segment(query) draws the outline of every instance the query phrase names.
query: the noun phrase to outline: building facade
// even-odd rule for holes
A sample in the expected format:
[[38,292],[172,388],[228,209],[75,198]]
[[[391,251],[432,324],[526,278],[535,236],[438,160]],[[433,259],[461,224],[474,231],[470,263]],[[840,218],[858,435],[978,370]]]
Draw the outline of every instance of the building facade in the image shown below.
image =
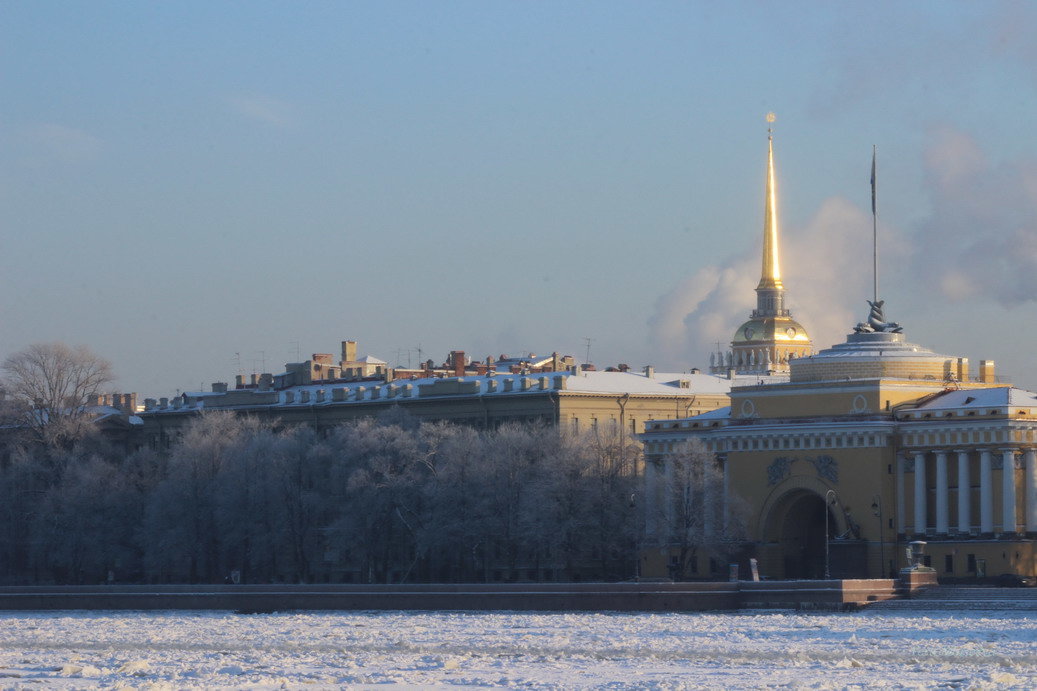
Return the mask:
[[[995,380],[992,362],[983,361],[977,374],[969,376],[967,360],[943,356],[905,341],[902,333],[852,333],[844,344],[792,362],[790,382],[736,388],[731,391],[731,407],[690,418],[650,422],[644,435],[646,457],[645,490],[650,502],[663,505],[676,500],[668,480],[674,458],[694,439],[704,445],[724,474],[724,499],[747,509],[743,539],[767,576],[774,578],[885,577],[907,564],[903,550],[912,539],[928,541],[928,558],[942,579],[969,580],[1006,574],[1037,575],[1037,395]],[[664,576],[672,556],[672,530],[658,521],[650,526],[648,572]]]
[[[398,407],[421,420],[453,422],[492,429],[504,423],[533,423],[559,425],[576,430],[606,429],[634,434],[642,432],[647,419],[694,415],[728,405],[728,391],[739,378],[699,373],[657,373],[650,367],[635,373],[622,365],[605,372],[576,366],[568,356],[488,359],[478,363],[469,362],[462,351],[453,351],[443,367],[435,369],[429,362],[419,370],[392,369],[376,358],[355,358],[355,342],[343,342],[344,359],[339,366],[331,364],[328,355],[318,354],[304,363],[288,363],[284,374],[255,376],[251,382],[239,377],[234,388],[216,382],[208,392],[184,393],[172,398],[146,399],[141,433],[145,445],[160,450],[173,446],[193,419],[207,411],[222,410],[255,416],[284,425],[308,424],[319,430]],[[322,372],[335,378],[317,379]],[[379,371],[362,369],[361,362]]]
[[944,580],[979,580],[1005,574],[1037,576],[1037,395],[997,381],[993,361],[982,361],[974,373],[965,358],[940,355],[906,340],[900,325],[885,320],[882,300],[874,299],[868,319],[856,325],[843,343],[813,354],[809,337],[784,307],[784,289],[779,268],[772,138],[769,134],[762,272],[757,291],[757,310],[734,333],[730,351],[714,353],[710,371],[760,375],[751,385],[731,388],[730,406],[695,416],[651,421],[641,436],[645,450],[644,497],[646,530],[641,569],[646,576],[726,576],[727,562],[756,557],[761,573],[772,578],[886,577],[908,564],[904,551],[910,541],[928,541],[928,562]]

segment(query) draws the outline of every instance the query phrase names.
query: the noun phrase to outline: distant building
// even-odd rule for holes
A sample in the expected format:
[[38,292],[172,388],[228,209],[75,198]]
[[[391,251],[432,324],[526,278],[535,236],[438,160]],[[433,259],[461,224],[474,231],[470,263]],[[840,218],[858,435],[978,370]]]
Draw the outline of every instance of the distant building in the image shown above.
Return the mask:
[[657,373],[650,366],[636,373],[621,365],[606,372],[578,366],[570,356],[488,358],[481,362],[471,362],[462,351],[452,351],[445,364],[437,367],[426,361],[419,370],[390,368],[379,358],[356,358],[356,342],[344,341],[342,361],[334,363],[329,355],[317,354],[303,363],[287,363],[285,373],[239,377],[234,388],[217,382],[209,392],[185,393],[172,398],[147,399],[142,417],[144,443],[155,449],[169,448],[182,433],[185,424],[204,411],[230,410],[288,424],[307,424],[320,429],[379,413],[396,405],[422,420],[445,420],[489,429],[511,421],[565,425],[578,430],[605,428],[640,433],[649,418],[695,415],[727,405],[729,387],[739,379],[700,373]]

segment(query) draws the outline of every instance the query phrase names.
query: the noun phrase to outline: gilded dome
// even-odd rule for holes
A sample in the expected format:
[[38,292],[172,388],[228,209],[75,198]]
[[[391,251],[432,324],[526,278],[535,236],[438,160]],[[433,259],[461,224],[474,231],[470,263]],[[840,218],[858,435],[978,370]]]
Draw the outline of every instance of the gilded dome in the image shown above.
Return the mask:
[[810,344],[810,339],[804,327],[794,320],[787,317],[757,317],[742,324],[736,331],[732,339],[733,344],[753,342],[771,342],[795,344]]

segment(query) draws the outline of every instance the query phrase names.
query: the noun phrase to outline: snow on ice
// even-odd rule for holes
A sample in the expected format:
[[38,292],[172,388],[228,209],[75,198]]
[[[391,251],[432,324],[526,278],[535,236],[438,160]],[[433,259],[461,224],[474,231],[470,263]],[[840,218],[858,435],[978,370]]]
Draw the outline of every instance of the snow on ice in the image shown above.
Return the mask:
[[764,611],[732,614],[372,612],[347,613],[303,612],[245,615],[217,612],[0,612],[0,689],[163,688],[363,688],[385,685],[556,688],[756,688],[779,685],[800,688],[1037,688],[1037,620],[1023,613],[889,613],[813,614]]

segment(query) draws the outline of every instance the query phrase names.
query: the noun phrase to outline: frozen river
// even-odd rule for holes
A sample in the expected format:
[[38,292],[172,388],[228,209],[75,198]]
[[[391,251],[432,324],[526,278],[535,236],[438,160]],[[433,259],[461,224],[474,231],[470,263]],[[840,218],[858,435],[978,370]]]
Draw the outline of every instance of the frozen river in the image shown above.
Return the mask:
[[986,613],[938,614],[748,612],[731,614],[524,613],[304,612],[257,615],[180,612],[0,612],[0,689],[81,688],[359,688],[388,684],[428,687],[625,688],[757,688],[763,686],[846,688],[884,686],[894,688],[1037,688],[1037,619],[1027,614]]

